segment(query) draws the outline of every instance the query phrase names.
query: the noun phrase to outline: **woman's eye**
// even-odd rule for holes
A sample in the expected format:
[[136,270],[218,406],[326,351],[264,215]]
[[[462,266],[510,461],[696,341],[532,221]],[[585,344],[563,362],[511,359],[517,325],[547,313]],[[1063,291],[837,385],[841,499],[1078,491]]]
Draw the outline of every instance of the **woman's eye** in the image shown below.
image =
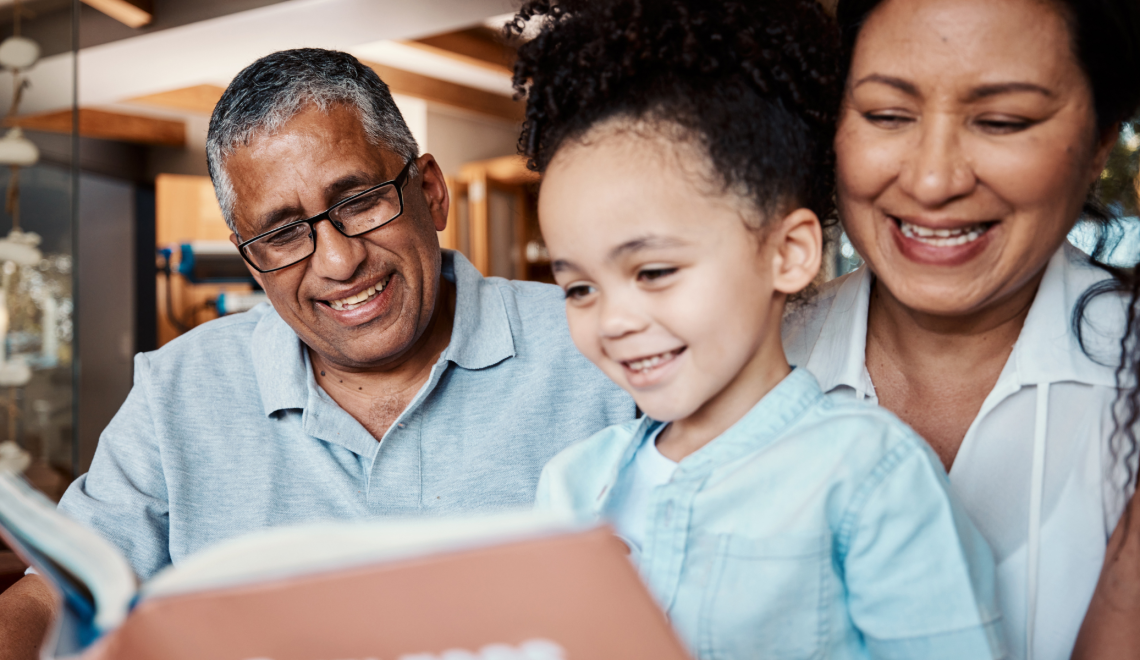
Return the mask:
[[675,273],[678,268],[672,267],[670,268],[651,268],[643,269],[638,272],[638,279],[642,281],[652,282]]
[[1023,119],[1005,118],[999,119],[980,119],[975,122],[984,132],[998,135],[1014,133],[1024,130],[1030,126],[1032,122]]
[[873,125],[882,128],[899,128],[913,122],[913,118],[903,114],[884,112],[870,112],[863,114],[864,119]]
[[567,300],[580,300],[594,292],[594,287],[586,284],[575,284],[565,288],[565,296]]

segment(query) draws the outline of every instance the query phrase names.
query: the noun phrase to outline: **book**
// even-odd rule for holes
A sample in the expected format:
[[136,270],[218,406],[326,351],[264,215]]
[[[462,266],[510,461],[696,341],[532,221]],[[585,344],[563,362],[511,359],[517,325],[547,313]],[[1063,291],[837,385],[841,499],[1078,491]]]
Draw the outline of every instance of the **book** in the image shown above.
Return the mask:
[[637,575],[620,541],[606,527],[586,526],[559,516],[526,511],[485,514],[464,518],[428,518],[316,523],[262,530],[208,547],[141,584],[120,552],[97,533],[66,517],[18,476],[0,466],[0,536],[61,594],[61,612],[45,646],[44,658],[128,659],[300,660],[684,660],[688,656]]

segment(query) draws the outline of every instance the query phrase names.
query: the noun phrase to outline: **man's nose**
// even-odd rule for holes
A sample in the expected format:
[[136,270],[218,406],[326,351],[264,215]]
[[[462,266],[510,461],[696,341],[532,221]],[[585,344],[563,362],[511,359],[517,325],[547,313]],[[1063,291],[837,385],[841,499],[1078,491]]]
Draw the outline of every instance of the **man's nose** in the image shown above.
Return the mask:
[[600,313],[599,334],[603,339],[616,339],[645,330],[648,325],[648,319],[641,311],[637,299],[637,295],[631,292],[617,292],[614,294],[602,296]]
[[912,145],[902,163],[899,176],[899,182],[905,192],[925,207],[936,208],[956,199],[969,195],[976,188],[977,179],[968,155],[963,148],[961,134],[964,129],[953,116],[935,116],[920,124],[916,133],[917,143]]
[[365,259],[367,252],[362,240],[345,236],[333,226],[331,220],[326,219],[315,223],[313,229],[315,236],[315,251],[310,260],[309,268],[318,276],[332,280],[345,281],[351,279]]

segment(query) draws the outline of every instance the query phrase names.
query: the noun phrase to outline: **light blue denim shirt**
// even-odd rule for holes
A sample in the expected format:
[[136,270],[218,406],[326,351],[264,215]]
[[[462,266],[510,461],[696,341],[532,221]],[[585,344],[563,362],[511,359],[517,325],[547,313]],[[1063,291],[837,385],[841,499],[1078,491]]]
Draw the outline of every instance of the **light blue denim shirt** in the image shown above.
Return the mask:
[[[639,571],[693,654],[703,659],[820,658],[976,659],[1004,657],[991,551],[950,493],[943,468],[925,442],[887,411],[855,402],[838,402],[824,396],[811,373],[797,368],[728,431],[681,461],[668,484],[655,488],[649,504]],[[662,423],[645,418],[605,430],[557,455],[542,473],[535,506],[573,512],[587,520],[606,519],[610,493],[640,446],[654,436]]]
[[99,531],[120,548],[143,579],[211,543],[260,528],[312,520],[443,513],[530,505],[542,466],[569,443],[634,416],[634,402],[574,349],[567,329],[562,291],[555,286],[482,277],[461,254],[444,252],[443,275],[457,285],[456,313],[451,340],[413,401],[379,442],[316,384],[307,353],[295,332],[268,306],[205,324],[157,351],[136,356],[134,386],[126,402],[103,433],[89,473],[70,485],[59,509]]

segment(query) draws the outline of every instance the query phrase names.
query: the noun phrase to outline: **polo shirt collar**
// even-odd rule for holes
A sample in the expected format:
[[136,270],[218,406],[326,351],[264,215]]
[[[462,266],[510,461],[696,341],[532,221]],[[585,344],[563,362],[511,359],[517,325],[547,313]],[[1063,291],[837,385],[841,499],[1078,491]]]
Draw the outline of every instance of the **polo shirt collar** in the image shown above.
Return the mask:
[[465,369],[474,370],[490,367],[516,355],[516,349],[509,317],[502,295],[495,284],[487,280],[461,253],[443,249],[442,276],[456,285],[456,308],[451,340],[442,357]]
[[[441,275],[456,286],[456,310],[450,342],[441,357],[467,369],[480,369],[492,366],[516,355],[514,339],[505,303],[495,285],[487,281],[462,254],[443,249]],[[304,409],[309,400],[312,374],[307,354],[299,337],[275,311],[269,311],[258,324],[252,336],[252,359],[266,416],[287,409]]]
[[[1010,358],[1018,384],[1026,385],[1049,382],[1072,382],[1115,387],[1115,366],[1119,358],[1119,329],[1124,327],[1125,302],[1117,294],[1107,294],[1094,298],[1085,317],[1085,344],[1094,358],[1090,358],[1081,347],[1072,330],[1072,315],[1082,295],[1093,285],[1108,278],[1108,273],[1090,263],[1087,255],[1067,242],[1050,258],[1036,295]],[[828,392],[841,385],[863,392],[871,389],[865,366],[868,312],[872,275],[865,265],[848,276],[839,284],[818,338],[807,360],[807,368],[817,376],[823,391]]]

